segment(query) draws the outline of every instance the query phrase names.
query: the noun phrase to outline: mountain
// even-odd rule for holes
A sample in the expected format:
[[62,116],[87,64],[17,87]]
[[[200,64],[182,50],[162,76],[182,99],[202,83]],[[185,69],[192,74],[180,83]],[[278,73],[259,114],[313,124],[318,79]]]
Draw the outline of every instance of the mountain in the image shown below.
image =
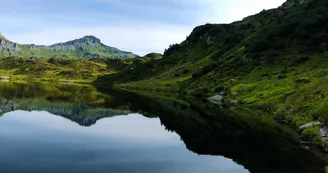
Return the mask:
[[277,120],[287,123],[295,127],[302,125],[308,122],[320,120],[321,122],[328,123],[328,93],[326,89],[328,84],[328,0],[309,0],[305,1],[289,0],[277,9],[265,10],[255,15],[247,17],[242,20],[228,24],[208,24],[196,27],[184,42],[177,44],[173,44],[165,52],[163,58],[154,61],[150,61],[132,69],[127,69],[118,73],[104,76],[95,81],[94,85],[114,85],[120,87],[137,90],[154,90],[178,92],[185,97],[200,99],[205,99],[224,91],[226,101],[236,100],[240,103],[265,110],[274,114]]
[[93,36],[86,36],[82,38],[70,41],[64,43],[60,43],[48,46],[41,45],[27,44],[20,44],[10,41],[0,34],[0,57],[17,56],[27,58],[32,58],[37,59],[41,58],[46,59],[54,58],[58,57],[63,58],[83,58],[87,59],[94,58],[119,58],[121,59],[134,58],[138,55],[132,54],[134,53],[122,51],[116,48],[107,46],[101,43],[100,39]]

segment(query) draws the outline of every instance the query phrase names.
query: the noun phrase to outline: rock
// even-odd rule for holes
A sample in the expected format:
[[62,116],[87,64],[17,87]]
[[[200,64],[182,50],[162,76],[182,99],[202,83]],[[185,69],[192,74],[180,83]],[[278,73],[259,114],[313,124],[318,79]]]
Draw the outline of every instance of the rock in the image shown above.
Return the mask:
[[218,95],[208,98],[209,101],[215,104],[221,105],[223,101],[223,96],[219,95]]
[[303,131],[311,127],[323,125],[322,124],[321,122],[311,122],[309,123],[308,123],[299,127],[298,129],[299,131]]
[[328,141],[327,127],[323,126],[325,127],[321,127],[320,129],[320,133],[321,139],[326,141],[327,139]]
[[14,55],[18,54],[19,50],[17,44],[17,43],[12,42],[8,40],[0,34],[0,52],[1,52],[9,56],[10,55]]
[[310,150],[310,147],[306,146],[304,146],[305,151],[306,150]]

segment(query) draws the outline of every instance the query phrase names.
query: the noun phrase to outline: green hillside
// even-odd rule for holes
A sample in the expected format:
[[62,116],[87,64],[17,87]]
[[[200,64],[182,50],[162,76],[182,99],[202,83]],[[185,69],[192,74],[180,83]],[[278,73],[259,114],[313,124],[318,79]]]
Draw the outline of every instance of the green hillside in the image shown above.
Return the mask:
[[102,77],[95,81],[95,85],[112,85],[132,89],[171,91],[178,92],[185,96],[202,99],[215,95],[220,91],[225,91],[227,99],[235,99],[244,104],[257,107],[275,113],[277,119],[292,125],[299,125],[318,119],[324,122],[328,122],[328,117],[325,113],[328,108],[327,102],[328,96],[326,89],[328,74],[328,51],[328,1],[322,0],[311,0],[309,1],[290,1],[277,9],[265,10],[253,16],[248,17],[240,21],[229,24],[208,24],[196,27],[188,38],[182,43],[172,45],[166,50],[162,59],[149,61],[136,68],[124,70],[120,72]]
[[125,70],[132,70],[150,61],[157,60],[163,55],[157,54],[153,54],[157,57],[140,57],[124,59],[112,58],[94,58],[90,59],[78,58],[54,58],[46,59],[15,57],[0,58],[0,76],[9,76],[11,81],[30,82],[34,81],[36,82],[77,83],[90,83],[98,78],[98,77],[114,73]]

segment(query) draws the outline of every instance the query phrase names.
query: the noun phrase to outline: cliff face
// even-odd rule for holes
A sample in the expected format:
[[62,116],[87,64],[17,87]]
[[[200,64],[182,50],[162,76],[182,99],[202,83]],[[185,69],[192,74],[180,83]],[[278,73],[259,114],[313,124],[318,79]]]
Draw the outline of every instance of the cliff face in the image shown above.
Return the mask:
[[28,58],[42,58],[46,59],[60,57],[85,58],[120,58],[124,59],[129,58],[134,58],[138,56],[130,52],[122,51],[116,48],[105,45],[101,43],[100,39],[93,36],[86,36],[82,38],[62,43],[59,43],[48,46],[40,45],[29,44],[23,45],[9,41],[5,37],[0,34],[0,57],[17,56]]
[[8,40],[0,33],[0,55],[5,55],[10,56],[17,55],[19,51],[17,43],[12,42]]

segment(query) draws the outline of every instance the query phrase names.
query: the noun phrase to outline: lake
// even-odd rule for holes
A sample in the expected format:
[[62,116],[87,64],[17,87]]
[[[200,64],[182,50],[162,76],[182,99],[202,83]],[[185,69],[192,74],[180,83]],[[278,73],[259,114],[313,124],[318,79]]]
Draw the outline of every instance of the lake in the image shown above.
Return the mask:
[[130,172],[139,173],[151,172],[170,173],[258,173],[323,172],[326,162],[325,158],[322,154],[307,149],[299,143],[297,132],[285,126],[278,124],[269,116],[261,112],[238,107],[229,107],[223,108],[209,103],[188,101],[166,94],[137,94],[129,92],[104,88],[95,88],[91,86],[35,84],[23,84],[8,82],[0,83],[0,172],[9,173],[56,173],[60,172],[81,173],[102,173],[107,172],[126,173]]

